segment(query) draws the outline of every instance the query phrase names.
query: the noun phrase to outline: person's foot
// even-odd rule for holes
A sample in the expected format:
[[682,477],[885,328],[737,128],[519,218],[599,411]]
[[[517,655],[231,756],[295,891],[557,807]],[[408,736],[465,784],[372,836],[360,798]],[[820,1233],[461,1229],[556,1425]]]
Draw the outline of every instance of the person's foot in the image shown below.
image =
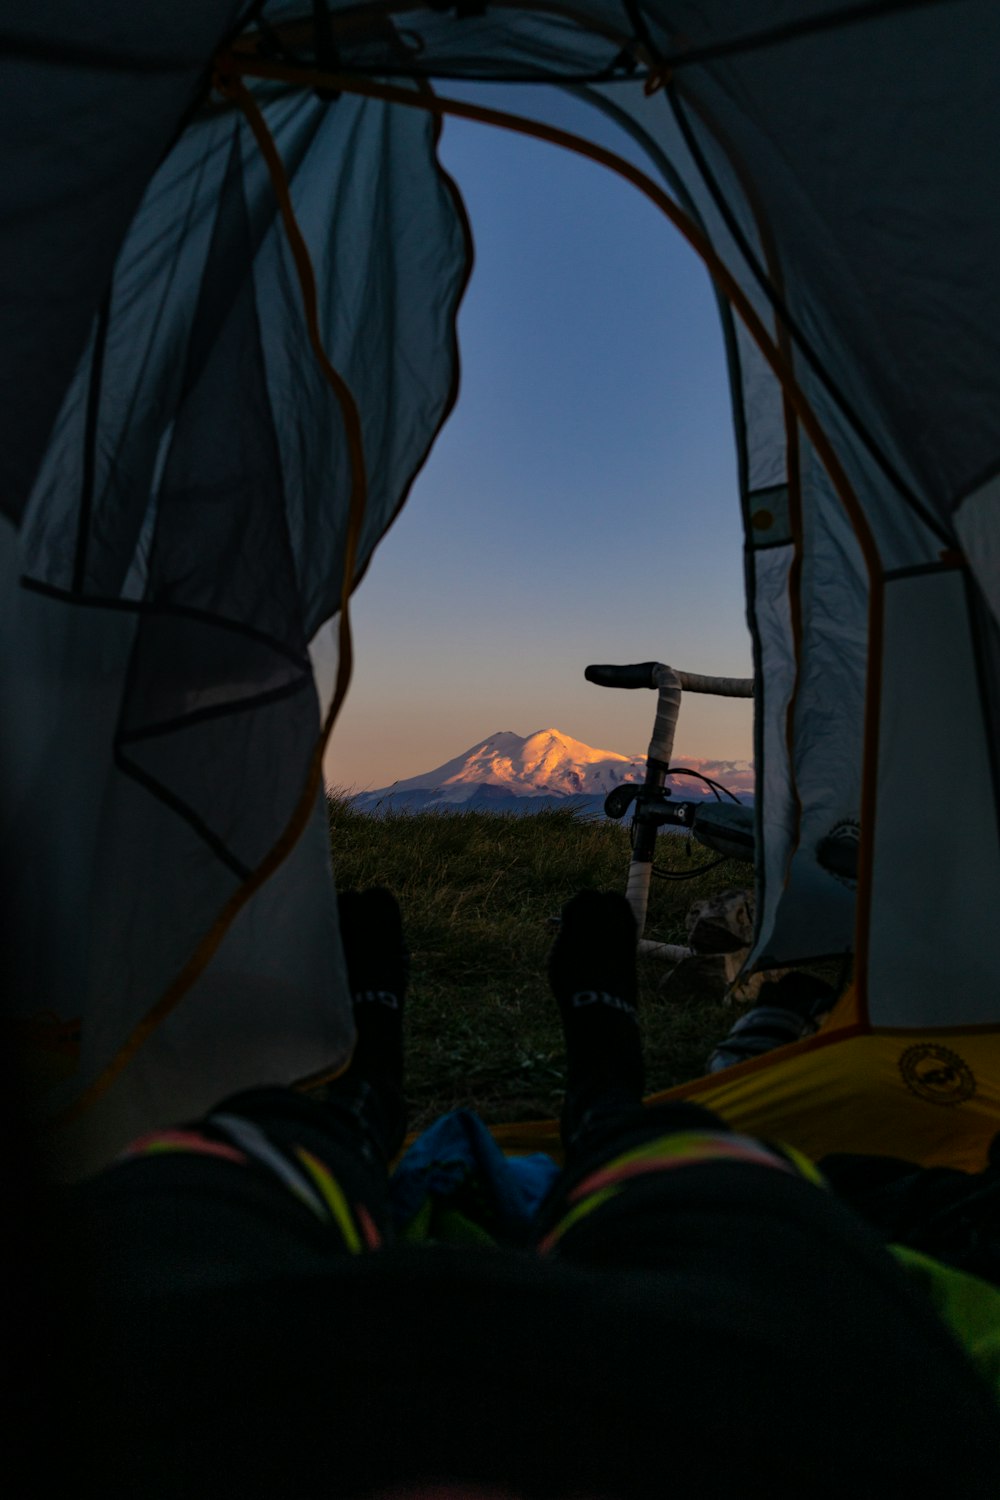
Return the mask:
[[404,1003],[409,970],[409,955],[404,938],[401,912],[397,901],[388,889],[378,887],[362,891],[346,890],[338,893],[338,907],[341,935],[352,998],[356,1003],[381,1005],[401,1012]]
[[548,976],[562,1019],[567,1059],[566,1098],[562,1116],[562,1140],[567,1147],[593,1119],[637,1107],[643,1098],[644,1072],[637,1017],[636,928],[634,916],[623,896],[612,892],[581,891],[563,909],[559,934],[549,955]]
[[371,1116],[387,1159],[397,1154],[406,1130],[406,1110],[403,1089],[403,1022],[409,966],[400,910],[395,897],[386,889],[376,888],[364,891],[346,890],[338,894],[339,920],[357,1035],[351,1066],[343,1076],[344,1089],[336,1091],[346,1098],[347,1090],[352,1088],[364,1111]]

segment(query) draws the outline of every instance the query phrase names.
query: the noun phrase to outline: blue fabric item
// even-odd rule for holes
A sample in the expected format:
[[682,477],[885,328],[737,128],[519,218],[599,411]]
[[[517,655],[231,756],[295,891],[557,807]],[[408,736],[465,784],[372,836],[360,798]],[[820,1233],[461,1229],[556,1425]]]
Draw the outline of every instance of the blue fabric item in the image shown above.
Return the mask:
[[[390,1183],[391,1210],[396,1227],[401,1231],[411,1224],[428,1201],[455,1204],[461,1194],[461,1212],[475,1218],[498,1239],[528,1226],[560,1171],[551,1156],[541,1152],[519,1157],[505,1157],[477,1113],[462,1109],[443,1115],[416,1139],[394,1170]],[[479,1211],[470,1211],[470,1199],[474,1199]]]

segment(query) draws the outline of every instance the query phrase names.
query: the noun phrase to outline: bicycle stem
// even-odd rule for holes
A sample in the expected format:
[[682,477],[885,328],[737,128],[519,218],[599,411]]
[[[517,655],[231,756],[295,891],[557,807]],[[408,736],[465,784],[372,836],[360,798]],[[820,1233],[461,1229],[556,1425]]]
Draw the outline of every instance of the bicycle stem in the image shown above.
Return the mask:
[[[644,789],[659,789],[664,786],[671,758],[681,699],[682,684],[678,674],[667,665],[657,664],[652,674],[653,683],[658,689],[657,708],[653,731],[647,753]],[[652,822],[638,822],[636,829],[626,886],[626,897],[636,921],[637,939],[641,940],[644,931],[658,828]]]

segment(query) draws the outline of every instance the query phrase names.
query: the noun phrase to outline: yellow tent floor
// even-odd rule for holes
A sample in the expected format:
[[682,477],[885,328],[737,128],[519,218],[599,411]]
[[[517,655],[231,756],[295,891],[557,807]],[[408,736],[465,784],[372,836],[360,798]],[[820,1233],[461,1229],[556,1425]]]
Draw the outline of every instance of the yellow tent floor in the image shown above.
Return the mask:
[[[652,1096],[646,1103],[688,1100],[712,1109],[735,1130],[794,1146],[814,1160],[833,1152],[855,1152],[900,1157],[920,1163],[978,1171],[986,1166],[990,1142],[1000,1130],[1000,1033],[991,1029],[870,1029],[856,1022],[844,1024],[845,1008],[840,1006],[830,1022],[815,1036],[739,1065]],[[504,1151],[514,1154],[542,1150],[559,1157],[558,1123],[551,1120],[496,1126],[492,1132]]]
[[[740,1132],[790,1144],[814,1160],[838,1151],[901,1157],[927,1166],[944,1165],[977,1172],[986,1166],[990,1143],[1000,1130],[1000,1029],[981,1027],[942,1029],[870,1028],[860,1019],[856,996],[850,989],[817,1035],[717,1073],[651,1096],[647,1103],[687,1100],[703,1104]],[[27,1076],[37,1095],[73,1071],[76,1063],[78,1025],[47,1018],[25,1026],[19,1051],[28,1060]],[[496,1141],[510,1155],[545,1150],[558,1159],[561,1154],[557,1120],[539,1120],[491,1127]]]

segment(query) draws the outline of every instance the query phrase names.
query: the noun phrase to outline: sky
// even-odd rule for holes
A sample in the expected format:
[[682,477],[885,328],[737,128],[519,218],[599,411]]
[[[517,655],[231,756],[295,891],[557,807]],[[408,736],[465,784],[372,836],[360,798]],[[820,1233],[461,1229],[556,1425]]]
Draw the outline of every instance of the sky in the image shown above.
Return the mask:
[[[476,262],[458,322],[462,367],[459,400],[397,521],[381,544],[353,601],[356,674],[327,752],[327,783],[361,791],[430,770],[499,730],[530,733],[551,726],[594,747],[630,754],[645,750],[653,718],[653,693],[608,691],[584,682],[587,662],[661,660],[693,672],[751,675],[731,409],[718,313],[707,274],[673,227],[634,187],[596,164],[544,143],[478,124],[447,119],[439,154],[464,196],[475,242]],[[688,696],[682,705],[675,758],[750,759],[752,752],[752,704]],[[568,100],[566,124],[583,107]]]

